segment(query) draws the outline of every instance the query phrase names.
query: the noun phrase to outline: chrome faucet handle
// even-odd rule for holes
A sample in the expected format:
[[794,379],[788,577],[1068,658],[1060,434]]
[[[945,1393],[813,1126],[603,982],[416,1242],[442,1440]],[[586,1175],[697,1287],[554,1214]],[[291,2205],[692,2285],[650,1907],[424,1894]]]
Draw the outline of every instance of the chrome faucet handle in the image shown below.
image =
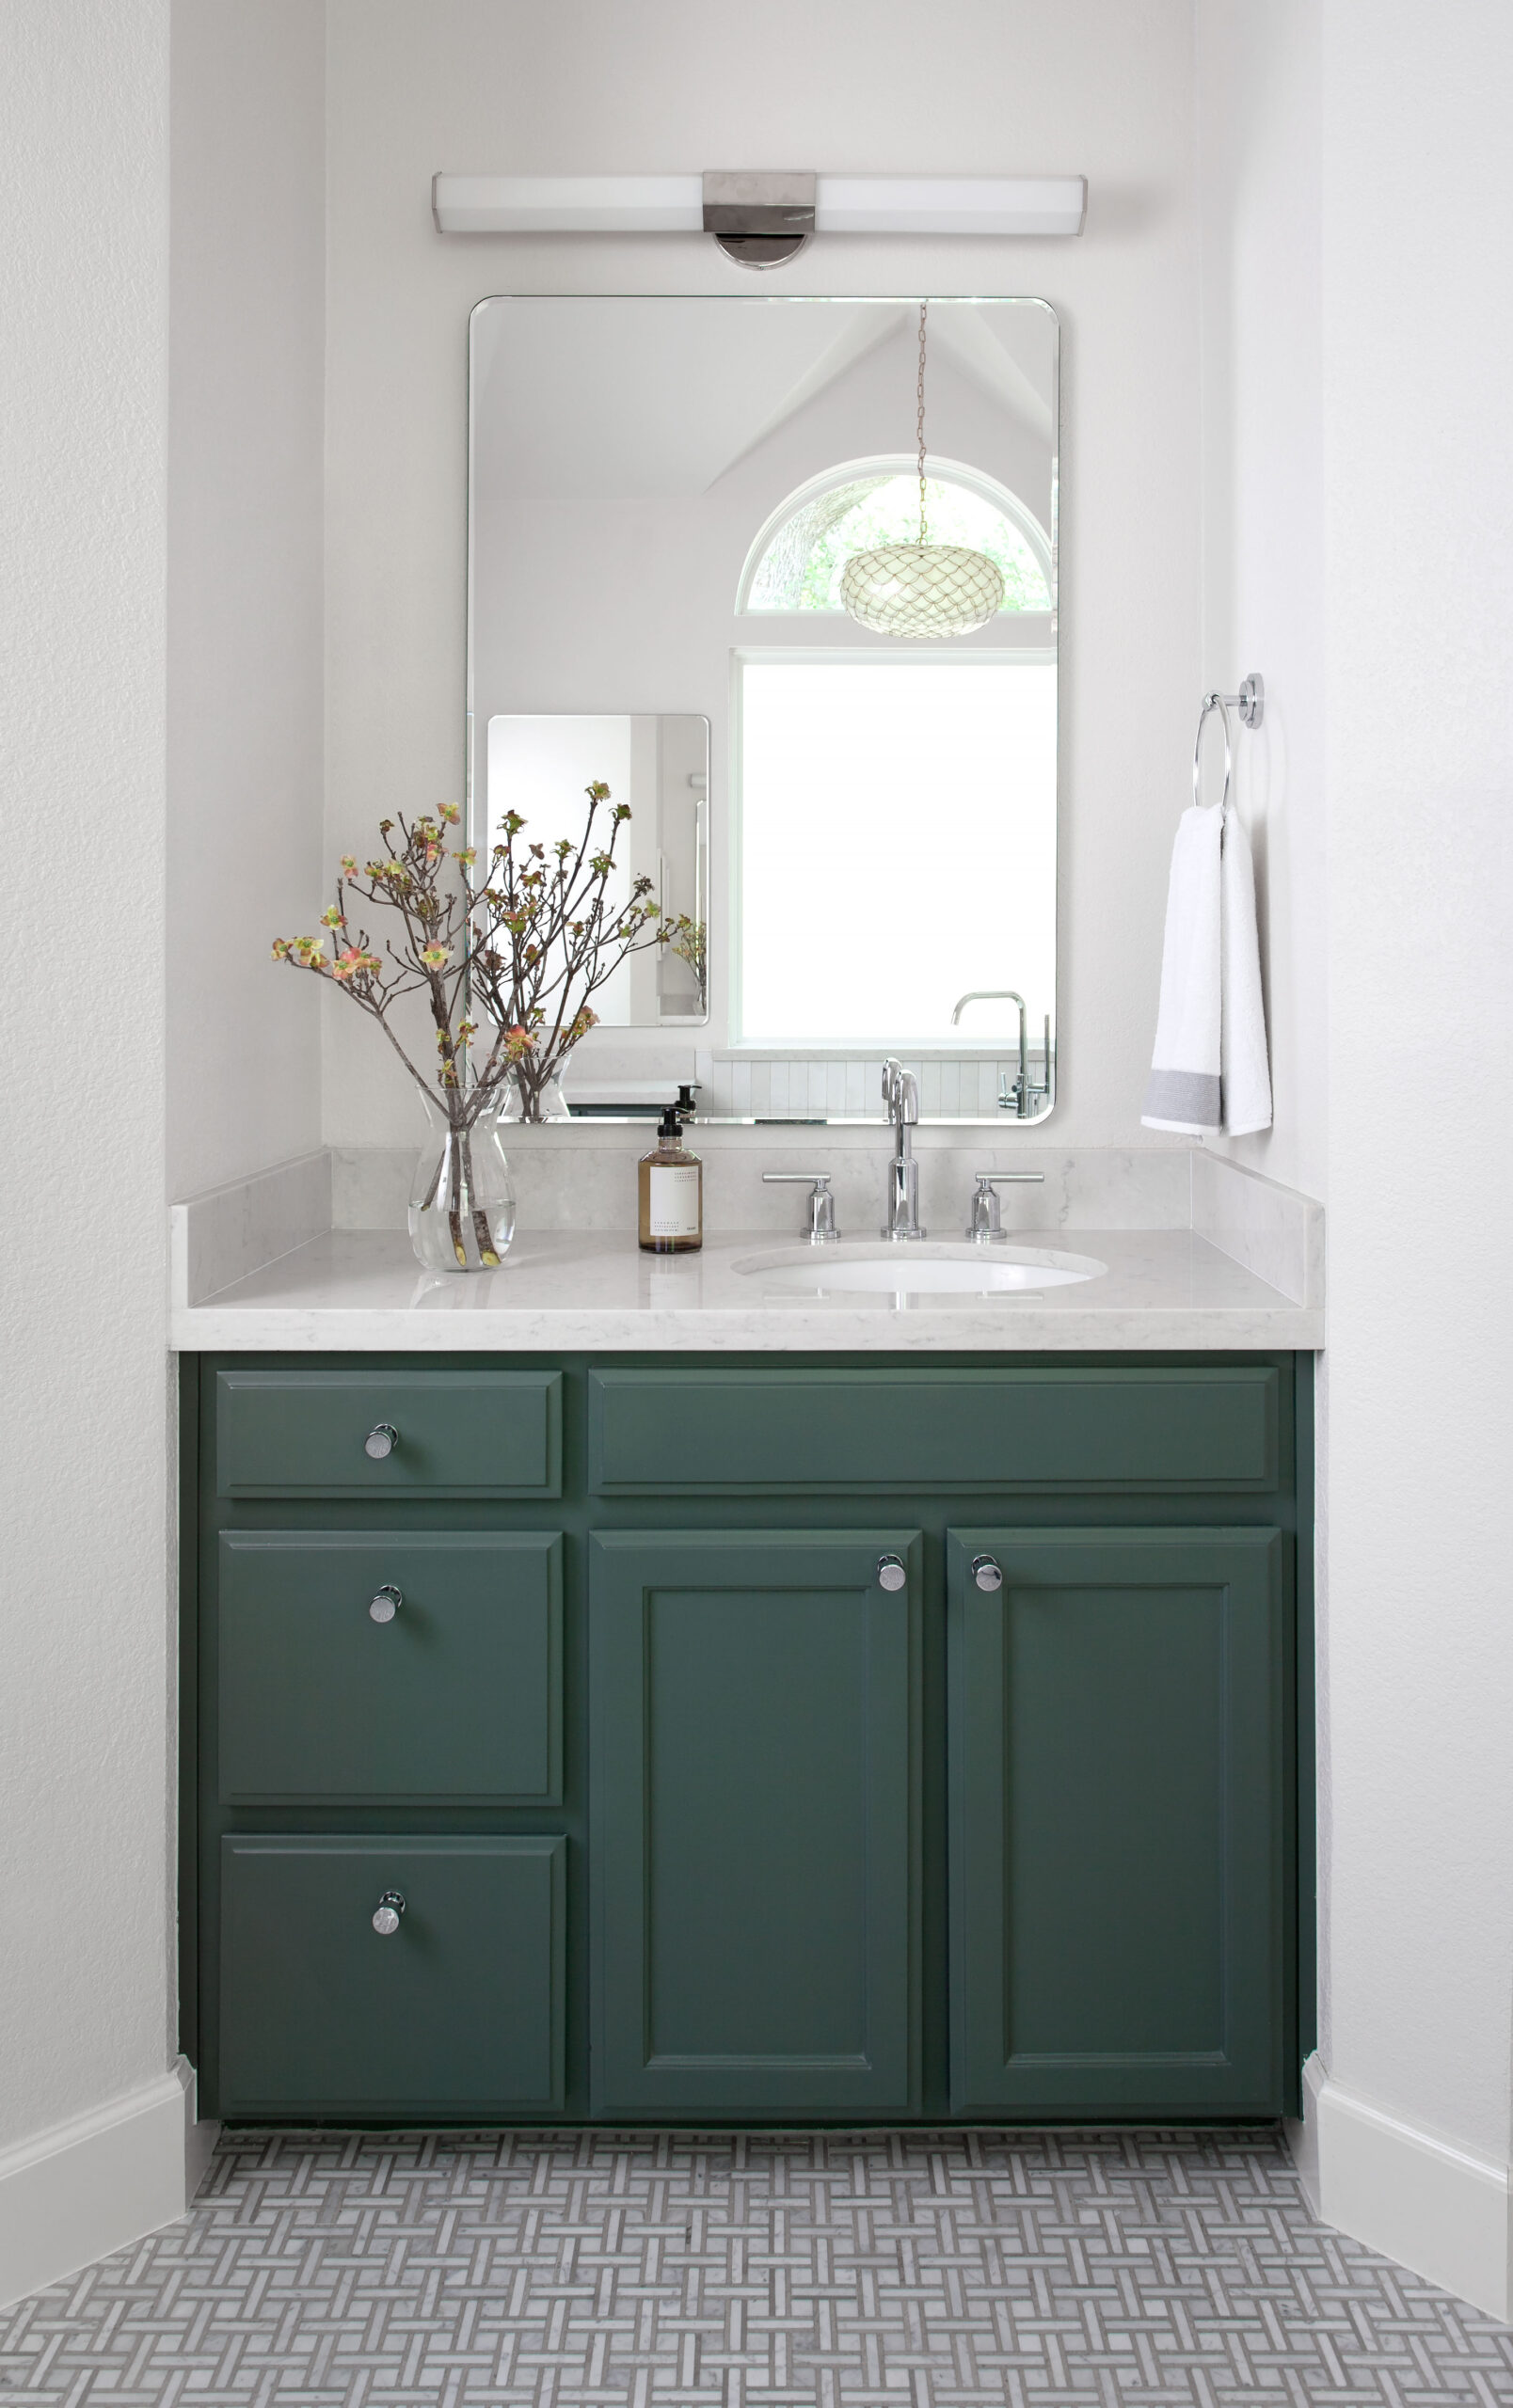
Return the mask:
[[918,1119],[918,1090],[916,1077],[894,1057],[886,1057],[882,1066],[881,1094],[890,1119],[897,1126],[916,1124]]
[[977,1173],[977,1187],[971,1201],[968,1225],[965,1234],[969,1241],[978,1244],[1006,1242],[1006,1234],[1001,1226],[999,1200],[990,1176]]
[[965,1234],[970,1242],[980,1244],[1006,1242],[1007,1234],[1002,1228],[997,1186],[1003,1183],[1043,1183],[1044,1174],[1039,1172],[995,1173],[976,1172],[977,1185],[971,1202],[969,1222]]
[[895,1133],[895,1150],[887,1171],[886,1221],[880,1234],[890,1242],[919,1242],[926,1234],[918,1220],[918,1164],[913,1156],[911,1130],[918,1121],[918,1091],[916,1078],[894,1057],[887,1057],[882,1067],[882,1092]]
[[809,1225],[805,1234],[809,1243],[816,1244],[836,1243],[839,1235],[835,1221],[834,1197],[829,1189],[833,1173],[772,1173],[762,1174],[763,1183],[797,1183],[809,1185]]

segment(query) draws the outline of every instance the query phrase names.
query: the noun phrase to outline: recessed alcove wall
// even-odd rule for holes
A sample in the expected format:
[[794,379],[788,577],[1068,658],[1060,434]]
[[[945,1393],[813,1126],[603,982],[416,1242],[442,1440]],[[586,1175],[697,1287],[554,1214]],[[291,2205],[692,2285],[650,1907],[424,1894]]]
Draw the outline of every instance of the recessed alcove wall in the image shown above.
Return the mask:
[[[780,0],[753,44],[683,2],[630,11],[585,0],[543,13],[439,0],[422,6],[332,0],[328,12],[326,854],[362,848],[380,810],[440,800],[461,779],[464,642],[467,317],[473,301],[498,292],[731,293],[768,289],[701,242],[673,238],[559,241],[438,238],[422,204],[438,164],[504,160],[518,173],[608,163],[628,171],[765,158],[884,161],[900,173],[951,173],[972,161],[1066,159],[1091,179],[1086,233],[1071,241],[826,240],[782,272],[783,293],[1031,294],[1054,304],[1062,330],[1060,1086],[1054,1125],[1066,1145],[1136,1145],[1154,1022],[1168,864],[1201,685],[1198,294],[1192,166],[1193,22],[1188,3],[938,10],[927,34],[899,10],[817,9]],[[324,1132],[332,1144],[407,1142],[414,1111],[381,1046],[334,997],[326,999]],[[908,863],[900,861],[898,922],[875,930],[908,981]],[[665,1044],[666,1031],[613,1031],[615,1054]],[[647,699],[648,708],[690,708],[677,689]],[[912,388],[900,443],[913,435]]]

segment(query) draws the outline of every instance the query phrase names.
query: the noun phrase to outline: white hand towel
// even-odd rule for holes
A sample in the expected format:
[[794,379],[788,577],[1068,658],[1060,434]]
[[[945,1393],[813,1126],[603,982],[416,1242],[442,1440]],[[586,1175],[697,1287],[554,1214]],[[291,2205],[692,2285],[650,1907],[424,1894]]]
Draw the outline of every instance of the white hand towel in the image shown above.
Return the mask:
[[1248,838],[1235,812],[1225,811],[1221,852],[1221,1094],[1223,1132],[1237,1136],[1269,1128],[1273,1115],[1262,989],[1252,858]]
[[1157,1027],[1142,1125],[1184,1133],[1249,1133],[1270,1125],[1271,1111],[1250,854],[1243,830],[1234,813],[1193,806],[1179,820],[1171,870]]

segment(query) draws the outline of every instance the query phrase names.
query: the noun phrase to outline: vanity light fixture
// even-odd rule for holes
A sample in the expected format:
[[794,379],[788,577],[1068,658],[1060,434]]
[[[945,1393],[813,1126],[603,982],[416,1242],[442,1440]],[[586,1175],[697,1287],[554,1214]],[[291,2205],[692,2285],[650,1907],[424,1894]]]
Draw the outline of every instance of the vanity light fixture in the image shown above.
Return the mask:
[[988,555],[966,547],[928,541],[925,422],[926,329],[928,304],[921,300],[919,313],[916,424],[920,529],[916,542],[888,544],[855,554],[845,563],[839,593],[844,609],[855,622],[874,631],[903,638],[941,638],[969,632],[986,623],[1005,600],[1003,573]]
[[626,233],[708,232],[741,265],[771,268],[793,258],[814,233],[1073,236],[1083,230],[1087,200],[1086,178],[833,176],[807,172],[709,172],[700,175],[488,176],[438,173],[433,178],[431,209],[441,234]]

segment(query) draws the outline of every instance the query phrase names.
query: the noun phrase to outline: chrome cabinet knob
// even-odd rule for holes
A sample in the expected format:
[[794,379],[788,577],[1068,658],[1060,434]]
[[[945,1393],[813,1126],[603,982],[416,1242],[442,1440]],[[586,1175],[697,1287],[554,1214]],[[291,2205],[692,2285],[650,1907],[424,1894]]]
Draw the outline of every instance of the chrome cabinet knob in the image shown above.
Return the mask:
[[980,1554],[972,1559],[969,1572],[978,1589],[988,1593],[998,1591],[1003,1586],[1003,1575],[999,1563],[990,1555]]
[[406,1910],[406,1901],[404,1895],[396,1890],[390,1889],[383,1893],[372,1918],[373,1928],[380,1937],[390,1937],[398,1931],[401,1919]]
[[374,1592],[368,1608],[369,1616],[376,1624],[387,1624],[392,1621],[403,1603],[402,1590],[392,1584],[383,1584]]
[[393,1425],[382,1422],[373,1428],[364,1439],[364,1450],[369,1457],[375,1460],[385,1459],[398,1447],[399,1434]]
[[902,1560],[897,1553],[885,1553],[879,1558],[877,1568],[878,1582],[884,1591],[892,1593],[903,1590],[907,1583],[907,1571]]

